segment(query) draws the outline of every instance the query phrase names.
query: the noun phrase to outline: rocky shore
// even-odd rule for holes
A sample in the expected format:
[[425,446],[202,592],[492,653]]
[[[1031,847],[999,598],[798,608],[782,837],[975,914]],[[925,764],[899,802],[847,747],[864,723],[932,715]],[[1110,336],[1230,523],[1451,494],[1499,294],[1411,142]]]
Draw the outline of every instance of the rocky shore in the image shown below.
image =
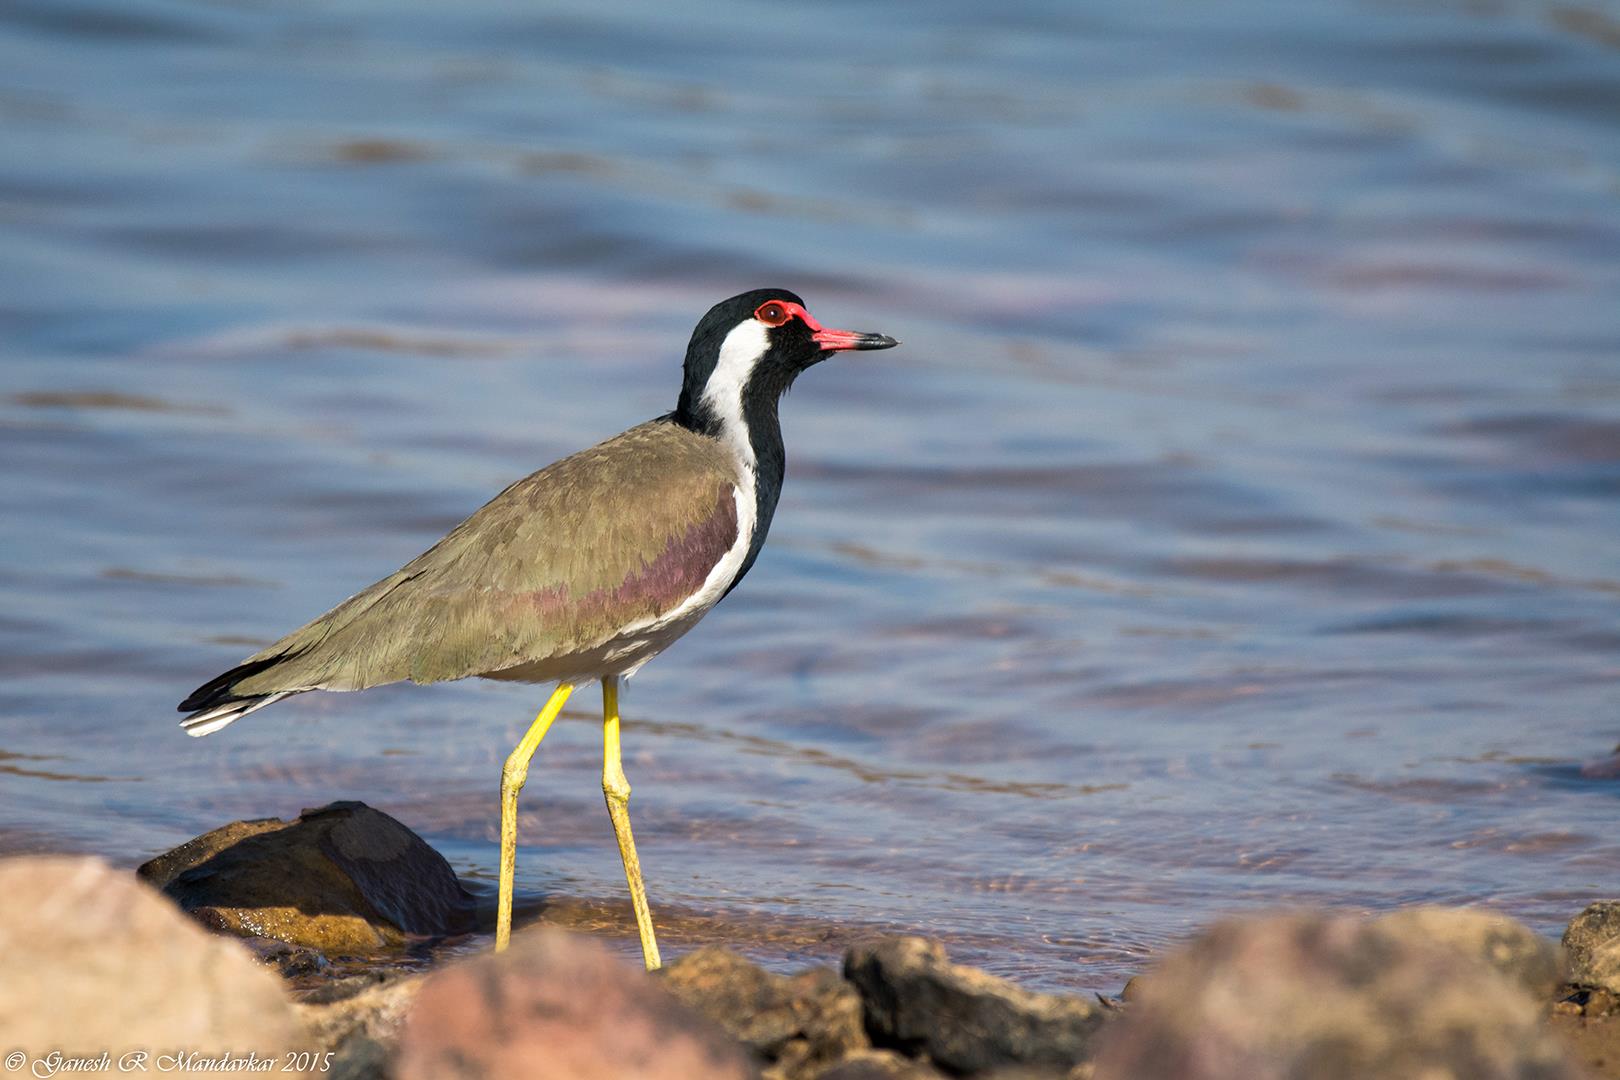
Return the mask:
[[368,964],[363,958],[469,932],[475,905],[442,858],[402,824],[359,803],[339,803],[284,821],[234,822],[148,862],[134,877],[92,858],[45,856],[0,861],[0,1049],[24,1076],[76,1071],[160,1072],[221,1071],[408,1080],[447,1077],[669,1078],[1103,1080],[1399,1077],[1538,1080],[1620,1076],[1620,901],[1598,901],[1576,916],[1559,945],[1502,916],[1472,909],[1417,908],[1369,919],[1300,911],[1220,922],[1131,981],[1117,999],[1036,993],[949,959],[941,945],[921,938],[885,938],[850,947],[840,967],[773,973],[720,946],[691,951],[649,976],[588,937],[538,925],[518,933],[507,953],[477,952],[430,965]]

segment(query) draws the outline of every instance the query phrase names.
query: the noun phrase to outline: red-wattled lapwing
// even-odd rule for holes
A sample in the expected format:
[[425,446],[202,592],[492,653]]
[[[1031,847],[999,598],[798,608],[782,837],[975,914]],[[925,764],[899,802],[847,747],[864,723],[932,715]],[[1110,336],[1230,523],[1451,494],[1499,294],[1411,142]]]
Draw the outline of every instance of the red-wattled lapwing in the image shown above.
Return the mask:
[[887,336],[824,328],[788,290],[747,292],[716,305],[698,323],[685,354],[683,387],[676,410],[562,460],[511,485],[411,563],[199,688],[180,705],[188,735],[204,736],[287,696],[311,690],[351,691],[401,681],[431,683],[474,676],[558,686],[503,766],[501,781],[501,853],[496,949],[509,942],[516,846],[516,803],[534,753],[577,683],[595,679],[602,684],[604,717],[603,789],[625,868],[647,969],[661,965],[628,815],[629,786],[620,762],[618,684],[692,628],[749,570],[762,547],[780,493],[785,459],[778,417],[779,399],[801,372],[837,351],[887,349],[899,343]]

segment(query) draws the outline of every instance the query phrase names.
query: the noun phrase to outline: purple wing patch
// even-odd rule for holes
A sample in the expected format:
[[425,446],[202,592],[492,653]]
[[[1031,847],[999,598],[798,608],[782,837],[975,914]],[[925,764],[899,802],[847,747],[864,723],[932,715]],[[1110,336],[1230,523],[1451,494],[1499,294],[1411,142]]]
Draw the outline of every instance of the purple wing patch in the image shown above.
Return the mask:
[[583,638],[607,636],[619,627],[646,618],[660,616],[674,609],[701,588],[711,570],[739,540],[736,500],[728,486],[716,500],[714,511],[679,535],[672,535],[656,558],[642,563],[617,585],[576,594],[561,585],[530,592],[522,597],[543,622],[558,619],[577,629],[576,642]]
[[715,510],[680,536],[671,537],[660,554],[616,588],[590,593],[585,599],[605,594],[608,606],[616,609],[645,610],[660,614],[674,608],[700,588],[714,567],[736,543],[738,536],[736,500],[728,489],[716,501]]

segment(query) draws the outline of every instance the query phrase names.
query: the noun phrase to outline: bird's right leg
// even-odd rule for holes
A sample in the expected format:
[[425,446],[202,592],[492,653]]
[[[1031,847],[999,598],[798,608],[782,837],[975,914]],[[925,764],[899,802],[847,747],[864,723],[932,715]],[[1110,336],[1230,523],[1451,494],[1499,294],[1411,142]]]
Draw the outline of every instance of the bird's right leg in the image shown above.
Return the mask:
[[618,703],[619,676],[605,676],[602,680],[604,712],[604,754],[603,789],[620,850],[641,942],[645,967],[649,971],[660,969],[661,960],[646,895],[642,873],[632,834],[628,808],[631,789],[622,768]]
[[559,684],[528,730],[504,763],[501,782],[501,855],[495,948],[497,952],[506,949],[510,938],[516,850],[516,816],[518,795],[525,784],[530,762],[536,750],[573,690],[573,684],[564,682]]

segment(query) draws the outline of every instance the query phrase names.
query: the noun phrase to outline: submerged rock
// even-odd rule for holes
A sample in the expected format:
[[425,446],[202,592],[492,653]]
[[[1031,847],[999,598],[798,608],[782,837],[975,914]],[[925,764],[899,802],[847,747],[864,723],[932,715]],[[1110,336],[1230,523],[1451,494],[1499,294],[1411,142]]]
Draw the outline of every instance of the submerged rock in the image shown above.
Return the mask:
[[548,927],[517,934],[509,950],[455,964],[429,977],[417,995],[404,1026],[394,1073],[399,1080],[562,1078],[573,1080],[741,1080],[759,1075],[743,1048],[710,1020],[686,1006],[644,973],[624,963],[590,940]]
[[203,932],[158,893],[98,859],[60,856],[0,859],[0,1051],[20,1050],[36,1059],[50,1051],[86,1057],[108,1053],[112,1064],[98,1071],[116,1071],[125,1054],[148,1052],[143,1071],[188,1071],[180,1060],[165,1070],[155,1054],[268,1059],[279,1069],[287,1052],[307,1049],[307,1038],[276,977],[260,965],[239,943]]
[[1122,1021],[1105,1036],[1096,1063],[1095,1080],[1138,1080],[1145,1077],[1175,1077],[1187,1080],[1361,1080],[1365,1078],[1420,1078],[1430,1080],[1574,1080],[1579,1075],[1544,1022],[1545,1003],[1480,959],[1478,950],[1423,939],[1411,926],[1390,928],[1381,921],[1319,915],[1286,915],[1219,924],[1157,967],[1141,984]]
[[1569,964],[1568,981],[1578,986],[1602,989],[1620,995],[1620,901],[1606,900],[1592,903],[1571,921],[1562,940]]
[[181,908],[210,928],[244,936],[271,938],[331,955],[362,955],[399,947],[414,939],[440,937],[473,930],[475,904],[443,857],[399,821],[360,802],[336,802],[322,808],[303,811],[296,820],[265,819],[235,822],[193,839],[139,867],[139,877],[173,898]]
[[976,969],[950,964],[941,944],[908,936],[852,948],[845,958],[845,975],[862,993],[866,1029],[874,1044],[914,1056],[922,1054],[951,1072],[972,1074],[1000,1066],[1036,1066],[1054,1069],[1069,1069],[1090,1059],[1095,1039],[1108,1014],[1097,1004],[1079,998],[1033,993]]
[[809,1080],[854,1051],[869,1046],[863,1029],[862,1002],[855,989],[830,968],[814,968],[793,976],[776,975],[724,948],[710,947],[680,957],[659,973],[664,986],[680,1000],[711,1019],[761,1057],[767,1080]]

